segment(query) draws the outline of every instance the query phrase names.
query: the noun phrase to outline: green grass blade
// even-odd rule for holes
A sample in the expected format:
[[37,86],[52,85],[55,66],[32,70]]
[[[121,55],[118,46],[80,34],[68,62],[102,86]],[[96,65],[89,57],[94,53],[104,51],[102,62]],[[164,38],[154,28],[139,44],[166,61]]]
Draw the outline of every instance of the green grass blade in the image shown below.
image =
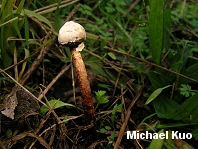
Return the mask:
[[22,0],[19,5],[16,11],[16,15],[17,13],[19,15],[21,12],[23,8],[25,0]]
[[[11,27],[11,23],[7,23],[9,24],[3,25],[0,29],[0,41],[1,45],[0,43],[1,54],[0,52],[2,59],[2,64],[4,68],[5,68],[11,65],[12,61],[12,57],[10,57],[10,55],[8,53],[6,47],[7,49],[7,41],[8,37],[12,36],[13,34],[13,29]],[[10,15],[12,11],[12,8],[13,0],[2,0],[1,10],[0,15],[0,24],[4,23],[10,20],[11,19],[12,19]],[[12,53],[12,50],[11,51]]]
[[24,9],[25,14],[30,16],[34,17],[40,21],[48,25],[52,30],[53,32],[53,28],[51,22],[47,19],[41,15],[34,12],[35,11],[29,11],[31,10]]
[[164,19],[163,21],[164,9],[164,5],[165,1],[163,0],[150,0],[150,7],[149,24],[149,38],[150,48],[152,56],[154,63],[159,64],[160,64],[162,50],[163,42],[163,25]]
[[106,16],[110,21],[111,23],[116,25],[116,26],[120,31],[127,41],[130,41],[128,42],[132,44],[133,42],[133,41],[131,37],[128,33],[123,27],[122,24],[121,24],[113,18],[112,17],[111,15],[107,13],[100,7],[99,7],[101,12],[105,15],[106,15]]
[[2,0],[1,8],[0,19],[0,23],[3,23],[5,21],[5,17],[10,14],[10,10],[12,10],[12,5],[14,0]]
[[29,48],[29,40],[28,42],[29,38],[29,27],[27,17],[25,15],[25,32],[26,46],[28,50]]
[[61,16],[60,11],[59,4],[60,6],[60,0],[59,0],[57,8],[55,12],[55,16],[54,25],[54,29],[57,33],[61,27],[63,22],[62,21],[61,17],[59,16]]

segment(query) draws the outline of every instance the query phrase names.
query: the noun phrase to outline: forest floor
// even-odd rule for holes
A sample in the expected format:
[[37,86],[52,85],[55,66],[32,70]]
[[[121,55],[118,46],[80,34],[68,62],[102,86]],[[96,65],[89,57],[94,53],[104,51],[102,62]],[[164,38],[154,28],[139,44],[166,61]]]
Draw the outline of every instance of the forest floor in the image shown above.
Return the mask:
[[[64,21],[58,19],[56,17],[67,12],[65,7],[61,12],[57,9],[51,16],[46,15],[46,18],[51,21],[55,28],[58,23],[63,24],[65,21],[74,20],[84,25],[87,32],[87,41],[85,41],[86,48],[81,52],[86,68],[91,89],[95,112],[96,120],[92,123],[86,121],[79,85],[73,65],[69,48],[64,47],[58,43],[58,29],[56,31],[49,29],[48,22],[40,16],[39,9],[34,11],[38,14],[28,12],[27,17],[23,20],[24,26],[21,32],[24,39],[16,40],[14,47],[18,50],[13,56],[12,65],[0,69],[0,98],[1,102],[0,107],[0,148],[5,149],[100,149],[109,149],[113,148],[118,149],[146,149],[150,144],[153,139],[127,139],[127,131],[157,132],[162,129],[180,131],[185,133],[195,129],[194,125],[178,127],[176,124],[183,124],[181,118],[178,123],[172,119],[161,118],[157,114],[155,107],[151,104],[145,104],[149,96],[154,90],[152,86],[162,82],[154,78],[159,74],[157,67],[162,70],[162,78],[167,75],[167,78],[162,81],[166,82],[164,86],[157,86],[157,88],[168,87],[172,84],[176,86],[182,76],[180,72],[187,74],[187,70],[181,71],[183,66],[181,63],[182,59],[186,53],[179,53],[177,58],[173,57],[169,59],[168,54],[173,55],[178,52],[163,53],[162,67],[152,63],[149,48],[148,21],[147,13],[145,6],[147,3],[137,0],[128,7],[122,8],[123,5],[116,1],[116,9],[127,14],[133,11],[138,15],[131,18],[123,14],[123,18],[118,18],[115,22],[105,11],[103,14],[103,7],[99,7],[99,3],[94,3],[90,2],[90,8],[86,5],[73,5],[73,2],[67,10],[69,13]],[[184,67],[197,64],[197,45],[198,35],[192,29],[187,21],[178,17],[173,20],[182,22],[179,27],[173,23],[171,38],[173,42],[170,48],[175,49],[184,49],[193,48],[195,55],[190,55]],[[195,139],[196,133],[192,139],[173,139],[171,143],[174,144],[174,148],[183,148],[187,149],[198,148],[197,140]],[[184,79],[191,80],[190,85],[197,90],[197,76],[193,75]],[[104,5],[104,9],[110,13],[114,11],[113,4],[109,0],[108,5]],[[172,97],[173,88],[162,95],[166,94]],[[119,25],[129,19],[128,24]],[[160,128],[160,124],[171,124]],[[2,54],[0,65],[4,63]],[[175,1],[174,9],[178,8]],[[176,74],[171,71],[179,70]],[[177,14],[177,11],[173,11],[173,15]],[[174,95],[179,94],[178,89]],[[177,101],[180,104],[184,101]],[[24,22],[28,22],[29,28],[28,26]],[[28,44],[28,53],[26,48]],[[186,25],[185,29],[181,28]],[[20,16],[24,18],[24,14]],[[127,28],[128,25],[131,29]]]

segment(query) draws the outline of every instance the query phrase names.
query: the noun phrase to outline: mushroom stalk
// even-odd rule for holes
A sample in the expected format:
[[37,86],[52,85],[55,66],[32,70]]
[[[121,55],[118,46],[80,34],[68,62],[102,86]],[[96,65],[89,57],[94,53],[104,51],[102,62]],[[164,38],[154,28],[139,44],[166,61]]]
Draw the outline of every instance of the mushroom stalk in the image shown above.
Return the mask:
[[81,55],[79,51],[76,51],[76,48],[70,48],[72,56],[73,63],[75,68],[78,80],[80,86],[82,102],[82,105],[84,109],[86,123],[87,121],[90,125],[90,123],[94,123],[95,121],[95,117],[94,110],[93,101],[91,93],[90,83],[89,82],[88,77],[84,63]]

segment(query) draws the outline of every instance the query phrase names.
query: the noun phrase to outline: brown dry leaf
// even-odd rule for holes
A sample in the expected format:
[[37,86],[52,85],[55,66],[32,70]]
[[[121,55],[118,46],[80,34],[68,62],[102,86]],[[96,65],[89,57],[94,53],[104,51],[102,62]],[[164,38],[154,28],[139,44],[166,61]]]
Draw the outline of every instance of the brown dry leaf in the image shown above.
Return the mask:
[[14,95],[9,98],[6,104],[5,110],[1,111],[2,114],[12,119],[13,121],[14,117],[14,111],[18,103],[17,100],[16,93],[14,93]]

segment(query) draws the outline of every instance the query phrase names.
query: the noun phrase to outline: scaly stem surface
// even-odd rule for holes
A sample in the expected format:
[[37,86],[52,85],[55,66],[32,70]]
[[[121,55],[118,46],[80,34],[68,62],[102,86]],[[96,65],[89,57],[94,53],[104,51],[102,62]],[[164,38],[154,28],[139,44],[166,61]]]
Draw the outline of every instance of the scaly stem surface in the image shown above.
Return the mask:
[[82,103],[83,109],[84,107],[85,120],[87,124],[94,124],[95,122],[95,117],[93,101],[91,93],[90,83],[89,82],[88,77],[84,63],[81,55],[79,51],[75,51],[77,50],[74,48],[69,49],[71,50],[72,58],[74,66],[76,70],[77,77],[79,82],[81,93]]

